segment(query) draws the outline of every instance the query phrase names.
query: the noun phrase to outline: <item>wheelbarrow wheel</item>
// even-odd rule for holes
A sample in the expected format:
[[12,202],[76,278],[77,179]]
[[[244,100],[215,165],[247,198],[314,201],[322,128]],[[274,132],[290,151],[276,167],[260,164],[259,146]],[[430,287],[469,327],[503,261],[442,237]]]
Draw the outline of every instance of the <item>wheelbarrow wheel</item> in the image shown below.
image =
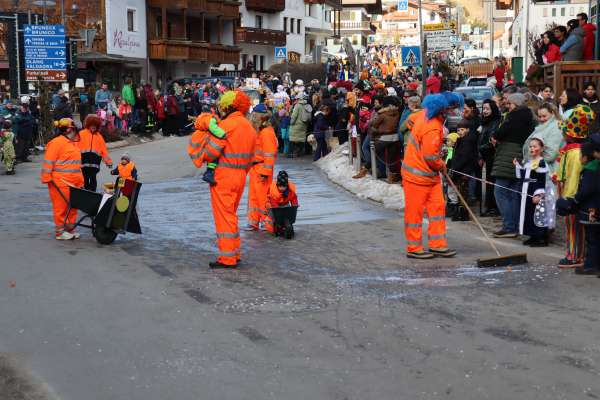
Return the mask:
[[113,243],[117,236],[117,232],[103,226],[96,226],[93,231],[93,235],[100,244],[107,245]]

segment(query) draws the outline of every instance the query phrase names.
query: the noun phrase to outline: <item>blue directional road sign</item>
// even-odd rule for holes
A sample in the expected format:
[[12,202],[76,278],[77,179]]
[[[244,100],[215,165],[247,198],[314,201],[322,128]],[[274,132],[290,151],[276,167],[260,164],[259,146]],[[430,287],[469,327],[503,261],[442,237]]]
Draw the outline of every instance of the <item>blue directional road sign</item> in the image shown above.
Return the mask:
[[397,5],[397,11],[408,11],[408,0],[398,0]]
[[40,78],[46,81],[66,81],[67,75],[66,71],[67,67],[67,55],[65,33],[65,29],[63,25],[24,25],[24,45],[26,76],[26,80],[30,81],[34,81]]
[[409,46],[407,47],[401,47],[401,51],[402,63],[403,66],[417,66],[421,65],[420,52],[420,46]]
[[287,51],[286,47],[275,47],[275,58],[278,59],[287,59]]

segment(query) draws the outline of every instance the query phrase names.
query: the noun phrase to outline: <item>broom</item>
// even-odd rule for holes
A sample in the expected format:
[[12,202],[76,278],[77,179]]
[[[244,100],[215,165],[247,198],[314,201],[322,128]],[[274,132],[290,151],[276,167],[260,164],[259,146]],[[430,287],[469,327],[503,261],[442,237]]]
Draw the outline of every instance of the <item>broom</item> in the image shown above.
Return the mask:
[[447,172],[444,171],[444,175],[447,180],[453,189],[457,194],[461,202],[468,212],[473,220],[481,231],[483,235],[497,255],[497,257],[489,258],[482,258],[477,260],[477,267],[482,268],[488,268],[509,266],[523,264],[527,264],[527,254],[525,253],[509,255],[503,256],[488,235],[481,224],[452,180],[449,176]]

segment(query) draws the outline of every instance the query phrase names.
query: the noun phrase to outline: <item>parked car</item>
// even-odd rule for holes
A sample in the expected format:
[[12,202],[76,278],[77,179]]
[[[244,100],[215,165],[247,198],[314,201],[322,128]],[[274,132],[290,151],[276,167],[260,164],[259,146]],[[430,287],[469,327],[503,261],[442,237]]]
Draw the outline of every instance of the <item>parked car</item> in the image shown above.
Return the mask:
[[[478,86],[462,86],[455,89],[454,92],[462,95],[466,98],[471,98],[475,101],[480,111],[484,100],[492,98],[497,92],[496,87]],[[455,112],[449,115],[446,121],[446,126],[449,130],[451,132],[455,131],[458,123],[462,118],[462,110],[455,110]]]
[[467,57],[460,60],[459,61],[459,65],[463,66],[466,64],[476,63],[481,64],[486,64],[492,61],[488,58],[484,57]]
[[486,86],[488,81],[488,77],[472,77],[465,80],[461,83],[460,87],[477,87]]

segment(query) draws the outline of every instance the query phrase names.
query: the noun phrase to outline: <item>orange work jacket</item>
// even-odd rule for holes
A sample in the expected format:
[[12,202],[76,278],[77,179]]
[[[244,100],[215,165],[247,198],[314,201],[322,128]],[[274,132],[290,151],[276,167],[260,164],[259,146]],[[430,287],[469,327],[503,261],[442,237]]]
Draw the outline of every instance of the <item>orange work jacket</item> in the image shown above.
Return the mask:
[[298,206],[298,200],[296,192],[296,187],[290,180],[288,183],[288,192],[286,197],[279,190],[277,186],[277,182],[274,180],[271,184],[268,191],[267,200],[267,206],[271,208],[289,205],[294,206]]
[[54,181],[57,186],[66,186],[69,184],[79,187],[83,186],[84,181],[81,169],[81,153],[78,146],[64,135],[60,135],[51,140],[47,145],[41,173],[41,182],[45,184]]
[[112,165],[112,160],[108,153],[105,141],[101,134],[97,132],[93,133],[88,129],[84,129],[79,132],[80,139],[77,143],[82,155],[82,167],[87,167],[99,169],[102,161],[107,165]]
[[125,165],[119,163],[118,166],[119,177],[123,179],[129,179],[134,180],[137,178],[133,176],[133,172],[135,168],[135,164],[132,162],[130,162]]
[[443,118],[439,117],[435,117],[431,119],[427,119],[425,109],[409,116],[409,121],[406,126],[413,126],[409,129],[407,144],[401,171],[403,180],[416,184],[429,186],[434,185],[440,182],[440,172],[444,165],[441,155],[441,151],[443,140]]
[[270,126],[261,130],[258,134],[256,142],[255,151],[253,162],[254,166],[254,171],[261,175],[272,177],[274,170],[274,166],[278,149],[278,141],[274,129]]

